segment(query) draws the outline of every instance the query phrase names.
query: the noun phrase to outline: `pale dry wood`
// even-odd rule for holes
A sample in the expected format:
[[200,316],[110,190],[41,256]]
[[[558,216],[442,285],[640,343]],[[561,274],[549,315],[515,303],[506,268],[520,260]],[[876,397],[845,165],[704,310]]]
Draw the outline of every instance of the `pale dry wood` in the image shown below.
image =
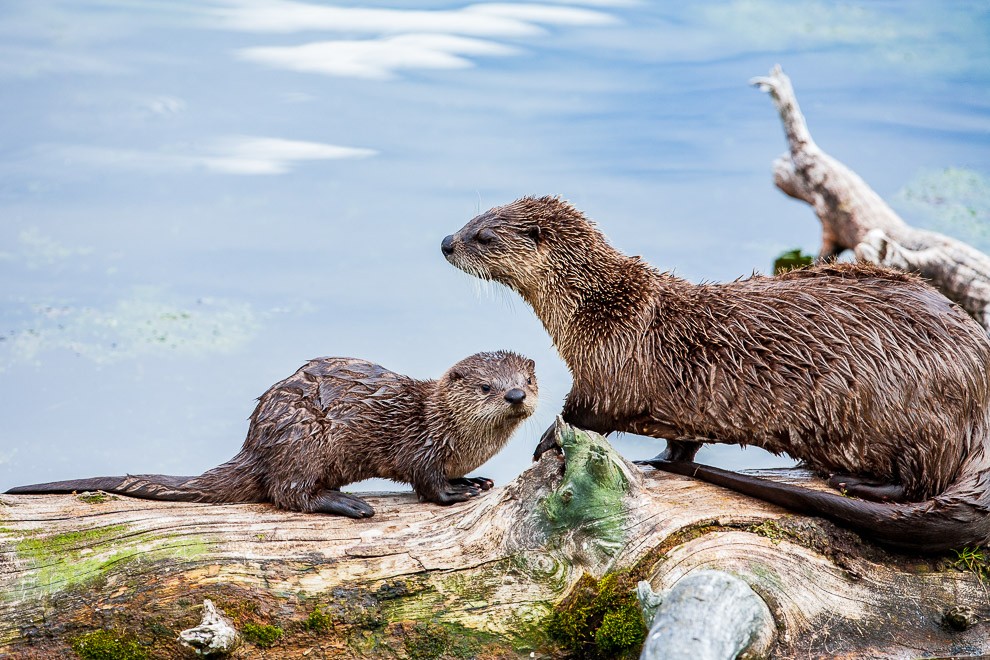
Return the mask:
[[835,257],[844,250],[853,250],[859,259],[920,274],[951,299],[957,302],[986,328],[990,329],[990,257],[969,245],[946,235],[911,227],[857,174],[822,150],[812,138],[789,79],[778,64],[767,77],[754,78],[751,82],[770,94],[780,116],[790,150],[773,163],[775,184],[783,192],[812,206],[822,225],[822,243],[818,256],[820,260]]
[[655,596],[662,600],[652,621],[640,656],[641,660],[663,660],[669,658],[690,658],[694,660],[723,660],[744,654],[748,657],[758,657],[764,654],[773,642],[776,633],[774,620],[766,604],[746,582],[723,571],[699,570],[681,580],[667,593]]
[[203,614],[199,625],[194,628],[184,630],[179,633],[178,639],[181,645],[190,649],[191,653],[197,656],[214,656],[228,654],[234,650],[240,642],[239,635],[229,619],[220,613],[210,599],[205,599],[203,603]]
[[[218,505],[152,502],[125,498],[90,505],[73,496],[2,496],[0,572],[0,654],[13,651],[22,657],[54,657],[66,653],[69,637],[97,627],[140,626],[152,621],[176,631],[196,625],[204,596],[221,605],[239,596],[256,603],[287,631],[278,648],[279,657],[341,657],[339,648],[298,628],[316,604],[375,596],[389,620],[454,622],[490,634],[525,655],[536,648],[532,630],[586,571],[595,576],[628,567],[659,592],[668,591],[701,570],[719,570],[740,578],[767,604],[777,627],[770,653],[777,657],[820,655],[887,657],[990,653],[989,627],[982,622],[962,632],[943,626],[943,613],[951,607],[970,607],[979,621],[990,620],[990,598],[974,574],[942,569],[932,560],[892,556],[821,520],[798,516],[733,493],[683,477],[641,470],[619,458],[598,435],[577,433],[564,463],[549,453],[511,483],[470,502],[446,508],[416,502],[412,494],[370,495],[377,516],[366,520],[288,513],[263,505]],[[589,477],[607,491],[592,510],[580,510]],[[154,641],[156,657],[180,657],[173,636]],[[234,657],[265,657],[265,651],[244,643]],[[786,478],[811,484],[809,476],[789,471]],[[47,541],[56,552],[38,552],[35,543]],[[403,596],[392,601],[381,595],[398,591]]]

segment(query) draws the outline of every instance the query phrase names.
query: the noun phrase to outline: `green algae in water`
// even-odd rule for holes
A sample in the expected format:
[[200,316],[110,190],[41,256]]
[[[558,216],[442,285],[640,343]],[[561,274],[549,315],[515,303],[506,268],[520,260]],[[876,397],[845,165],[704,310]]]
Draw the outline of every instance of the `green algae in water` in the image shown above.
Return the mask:
[[151,657],[146,649],[140,645],[135,638],[124,635],[119,635],[111,631],[99,630],[81,636],[73,640],[71,645],[76,654],[85,660],[146,660]]
[[[893,201],[918,217],[917,225],[949,235],[972,245],[984,251],[990,250],[990,178],[980,172],[964,168],[951,167],[940,170],[922,170],[894,196]],[[904,217],[910,222],[915,218]]]

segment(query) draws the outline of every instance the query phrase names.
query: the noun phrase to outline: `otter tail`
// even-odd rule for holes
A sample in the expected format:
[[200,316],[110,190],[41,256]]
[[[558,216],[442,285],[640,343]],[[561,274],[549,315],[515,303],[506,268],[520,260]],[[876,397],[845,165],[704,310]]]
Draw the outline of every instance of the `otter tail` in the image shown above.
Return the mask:
[[5,492],[9,494],[67,494],[76,492],[97,490],[144,499],[167,501],[200,502],[253,502],[262,501],[261,490],[256,477],[244,462],[236,458],[199,476],[137,475],[98,477],[45,483],[16,487]]
[[98,477],[45,483],[16,487],[5,492],[9,494],[63,494],[86,491],[101,491],[145,499],[172,501],[211,501],[208,494],[196,489],[188,489],[183,486],[197,478],[163,475],[129,475],[124,476]]
[[813,490],[689,462],[659,461],[650,464],[661,470],[695,478],[802,513],[825,517],[853,529],[862,535],[894,549],[923,553],[932,553],[990,543],[990,508],[986,491],[974,491],[978,496],[964,497],[954,485],[945,493],[923,502],[907,503],[879,503],[847,497],[838,494]]

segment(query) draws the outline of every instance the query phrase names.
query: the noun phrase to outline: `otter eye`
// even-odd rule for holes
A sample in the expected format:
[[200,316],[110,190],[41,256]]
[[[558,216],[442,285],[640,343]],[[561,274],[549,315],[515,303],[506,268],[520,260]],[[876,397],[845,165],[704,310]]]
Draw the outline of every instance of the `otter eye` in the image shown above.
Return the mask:
[[476,236],[476,240],[480,243],[486,245],[492,242],[495,238],[495,233],[490,229],[485,228],[479,231]]
[[532,378],[530,377],[531,378],[527,378],[527,383],[528,385],[532,385]]
[[489,393],[491,390],[491,386],[487,384],[482,384],[480,388],[483,393]]

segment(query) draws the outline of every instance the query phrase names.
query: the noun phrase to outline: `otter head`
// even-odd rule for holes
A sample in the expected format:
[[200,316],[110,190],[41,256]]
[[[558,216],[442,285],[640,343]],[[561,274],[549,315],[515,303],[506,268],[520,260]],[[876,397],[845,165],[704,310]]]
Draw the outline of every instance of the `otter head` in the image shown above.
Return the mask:
[[520,423],[534,412],[539,397],[533,361],[511,352],[498,351],[489,353],[478,353],[456,363],[438,381],[437,393],[442,413],[435,418],[440,427],[430,430],[433,437],[444,437],[443,450],[444,471],[449,478],[462,476],[482,465],[500,450]]
[[472,471],[487,461],[502,448],[518,425],[535,411],[538,399],[538,392],[534,361],[507,350],[475,354],[456,363],[439,379],[437,393],[441,399],[440,404],[445,409],[440,428],[434,431],[435,437],[443,434],[446,438],[446,450],[443,465],[447,477],[460,477]]
[[535,411],[538,395],[534,361],[509,351],[479,353],[459,361],[446,372],[440,381],[445,401],[458,419],[472,426],[514,427]]
[[441,249],[447,260],[456,267],[481,279],[497,281],[513,289],[528,299],[539,288],[549,272],[568,268],[568,261],[581,260],[583,250],[588,246],[601,244],[604,239],[589,220],[567,202],[555,197],[524,197],[507,205],[496,207],[474,218],[456,233],[448,236],[442,241]]

